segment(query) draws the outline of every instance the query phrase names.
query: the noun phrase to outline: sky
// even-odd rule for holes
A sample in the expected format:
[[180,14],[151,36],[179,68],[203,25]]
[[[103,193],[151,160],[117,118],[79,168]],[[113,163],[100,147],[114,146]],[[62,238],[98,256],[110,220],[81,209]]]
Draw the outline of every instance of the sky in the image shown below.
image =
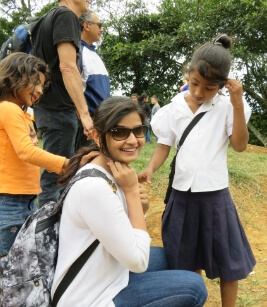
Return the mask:
[[[143,1],[146,5],[148,9],[151,13],[153,13],[157,12],[157,10],[156,6],[159,5],[159,4],[161,0],[143,0]],[[95,5],[93,0],[91,4],[91,9],[97,11],[97,7]],[[133,2],[134,2],[134,0],[130,1]]]
[[[143,0],[143,2],[147,5],[147,9],[148,8],[150,12],[155,13],[153,12],[157,12],[156,6],[159,5],[160,1],[161,0]],[[37,1],[40,2],[40,6],[39,6],[40,8],[45,5],[49,3],[50,2],[52,1],[48,0],[44,0],[40,1],[41,0]],[[96,10],[96,7],[94,3],[96,1],[92,0],[91,9]],[[134,0],[131,1],[134,2]]]

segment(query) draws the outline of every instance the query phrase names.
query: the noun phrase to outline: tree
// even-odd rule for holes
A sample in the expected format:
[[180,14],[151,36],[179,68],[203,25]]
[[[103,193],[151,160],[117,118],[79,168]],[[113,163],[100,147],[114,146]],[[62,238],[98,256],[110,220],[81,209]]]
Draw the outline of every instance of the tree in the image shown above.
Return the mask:
[[56,5],[57,5],[57,1],[49,2],[48,0],[44,1],[34,0],[27,0],[27,2],[23,0],[17,1],[19,0],[1,0],[0,10],[3,17],[0,18],[0,45],[8,39],[12,34],[13,29],[19,25],[25,23],[28,17],[30,17],[33,15],[40,16],[47,12],[51,8]]
[[[2,13],[8,17],[10,17],[14,11],[19,12],[23,15],[31,16],[33,12],[37,12],[41,9],[40,8],[44,7],[49,4],[50,1],[48,0],[2,0],[1,3],[1,9]],[[53,1],[53,3],[57,3],[57,1]]]
[[100,50],[110,73],[113,88],[121,88],[124,94],[128,95],[133,92],[155,94],[161,98],[161,102],[167,102],[176,93],[179,80],[182,80],[183,68],[190,59],[194,48],[200,44],[209,41],[219,33],[226,33],[233,37],[233,46],[232,50],[237,76],[243,83],[246,97],[253,109],[253,115],[250,122],[259,136],[252,141],[261,145],[267,130],[266,113],[267,104],[266,95],[266,40],[267,26],[266,22],[267,8],[265,1],[257,0],[234,0],[230,1],[220,0],[163,0],[158,13],[151,14],[145,9],[133,4],[124,15],[112,15],[109,21]]
[[[105,30],[102,43],[98,49],[104,59],[110,75],[112,90],[121,89],[124,95],[129,95],[133,92],[153,94],[158,96],[162,104],[168,103],[175,94],[182,81],[184,70],[192,55],[194,48],[200,44],[209,41],[219,33],[226,33],[234,38],[232,52],[235,70],[238,79],[243,82],[246,97],[253,111],[250,122],[251,138],[250,143],[266,146],[267,128],[267,58],[267,42],[266,38],[267,28],[266,18],[267,14],[266,0],[162,0],[158,8],[158,13],[150,13],[143,0],[97,0],[92,3],[102,10],[100,16],[105,23]],[[3,12],[10,17],[0,19],[0,44],[10,35],[13,28],[27,19],[33,12],[37,14],[40,1],[31,0],[2,0],[1,6]],[[51,7],[46,6],[38,13],[42,15]],[[51,6],[57,5],[56,0]],[[16,3],[20,3],[18,10]]]

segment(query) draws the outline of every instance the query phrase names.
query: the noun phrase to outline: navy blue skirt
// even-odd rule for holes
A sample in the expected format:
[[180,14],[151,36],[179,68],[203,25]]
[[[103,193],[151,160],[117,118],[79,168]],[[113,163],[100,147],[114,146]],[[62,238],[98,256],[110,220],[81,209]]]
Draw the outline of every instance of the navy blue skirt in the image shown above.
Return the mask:
[[191,191],[185,192],[178,191],[173,189],[162,220],[162,238],[166,253],[170,269],[178,269],[194,271],[201,269],[205,271],[208,278],[213,279],[219,277],[228,282],[235,281],[245,278],[253,269],[256,262],[228,189],[228,188],[219,191],[191,193]]

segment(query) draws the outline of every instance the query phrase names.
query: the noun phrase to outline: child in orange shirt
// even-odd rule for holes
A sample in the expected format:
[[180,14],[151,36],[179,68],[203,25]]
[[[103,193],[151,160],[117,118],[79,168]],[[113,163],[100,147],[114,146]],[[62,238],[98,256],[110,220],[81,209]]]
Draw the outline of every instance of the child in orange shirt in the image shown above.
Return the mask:
[[33,125],[30,114],[26,112],[28,107],[32,106],[40,97],[43,93],[43,88],[47,85],[49,78],[49,72],[45,63],[41,60],[33,56],[22,53],[13,53],[0,62],[0,257],[7,254],[15,239],[16,235],[27,217],[37,209],[35,199],[37,194],[41,192],[40,181],[40,166],[48,170],[60,174],[67,165],[69,160],[64,157],[58,156],[45,151],[38,147],[38,140]]

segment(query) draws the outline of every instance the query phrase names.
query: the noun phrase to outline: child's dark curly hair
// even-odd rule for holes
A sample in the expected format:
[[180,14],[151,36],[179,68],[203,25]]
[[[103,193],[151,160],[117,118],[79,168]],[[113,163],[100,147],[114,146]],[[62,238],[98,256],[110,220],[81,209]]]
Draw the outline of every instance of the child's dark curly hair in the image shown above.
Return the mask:
[[45,77],[45,82],[44,87],[47,87],[49,82],[50,76],[49,69],[45,62],[37,57],[20,52],[16,52],[11,54],[5,58],[0,62],[0,101],[4,100],[9,94],[17,98],[20,91],[26,88],[31,83],[34,85],[38,83],[39,79],[39,72],[43,73]]

